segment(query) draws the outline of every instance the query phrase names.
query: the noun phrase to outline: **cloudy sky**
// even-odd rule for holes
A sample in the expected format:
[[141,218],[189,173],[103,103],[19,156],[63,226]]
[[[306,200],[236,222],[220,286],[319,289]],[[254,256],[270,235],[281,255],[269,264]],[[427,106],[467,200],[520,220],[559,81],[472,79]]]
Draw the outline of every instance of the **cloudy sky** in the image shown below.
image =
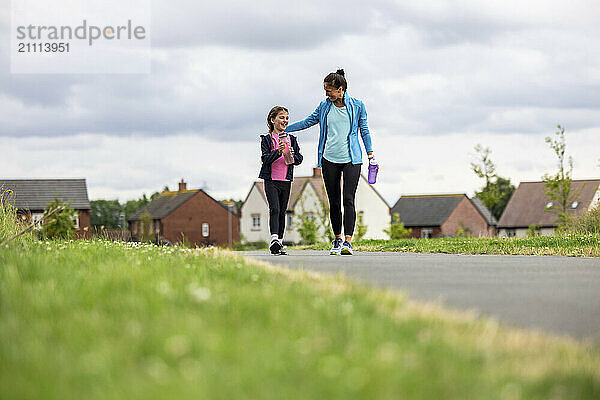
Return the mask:
[[[251,2],[224,0],[218,2],[152,1],[150,74],[14,74],[10,72],[10,1],[1,0],[0,81],[0,178],[86,178],[91,199],[132,199],[167,186],[174,188],[183,177],[191,188],[205,187],[213,197],[244,199],[259,170],[259,134],[265,132],[265,115],[274,104],[288,106],[292,122],[307,117],[324,97],[322,83],[324,75],[343,66],[349,83],[349,93],[365,102],[375,154],[381,165],[377,188],[391,206],[401,194],[436,193],[466,193],[470,195],[483,184],[468,167],[478,143],[491,148],[498,174],[517,182],[539,180],[544,173],[556,171],[556,159],[544,141],[560,123],[567,129],[567,153],[574,158],[574,178],[600,178],[600,3],[587,0],[555,1],[353,1]],[[305,158],[295,175],[309,175],[316,163],[317,126],[297,134]]]

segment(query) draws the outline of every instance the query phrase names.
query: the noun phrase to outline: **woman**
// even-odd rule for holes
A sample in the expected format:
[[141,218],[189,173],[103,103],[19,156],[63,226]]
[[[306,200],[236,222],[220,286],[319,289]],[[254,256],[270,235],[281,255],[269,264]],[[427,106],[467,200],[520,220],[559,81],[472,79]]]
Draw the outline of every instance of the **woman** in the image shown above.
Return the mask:
[[269,207],[269,224],[271,236],[270,250],[273,255],[287,255],[283,247],[283,238],[285,230],[285,220],[293,176],[293,166],[301,164],[303,159],[295,136],[289,135],[290,151],[293,156],[293,164],[287,165],[284,159],[285,141],[280,139],[280,134],[284,134],[284,131],[288,124],[289,120],[288,110],[281,106],[274,106],[267,115],[267,124],[269,133],[261,136],[261,169],[258,177],[264,180],[264,187]]
[[[321,102],[314,112],[304,120],[287,126],[286,132],[293,132],[306,129],[318,123],[320,127],[320,134],[318,147],[317,166],[322,168],[322,174],[330,205],[330,220],[335,237],[330,254],[352,255],[352,247],[351,242],[356,220],[355,201],[355,195],[358,184],[362,162],[362,152],[358,137],[359,133],[369,158],[373,158],[372,144],[367,123],[367,114],[363,102],[347,95],[347,82],[342,68],[327,75],[324,79],[324,89],[327,98]],[[344,211],[342,219],[342,205],[340,183],[343,176],[343,203]],[[344,229],[345,240],[342,239],[342,220]]]

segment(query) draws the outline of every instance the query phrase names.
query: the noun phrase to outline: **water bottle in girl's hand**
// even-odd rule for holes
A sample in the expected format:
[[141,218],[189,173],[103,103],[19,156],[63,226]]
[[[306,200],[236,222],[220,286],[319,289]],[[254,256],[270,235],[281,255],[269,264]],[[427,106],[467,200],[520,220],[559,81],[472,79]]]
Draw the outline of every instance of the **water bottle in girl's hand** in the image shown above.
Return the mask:
[[291,152],[290,147],[290,142],[288,134],[284,132],[283,132],[279,134],[279,140],[284,142],[285,146],[285,148],[283,152],[284,160],[287,165],[293,164],[294,162],[294,158]]
[[376,182],[377,173],[379,168],[378,164],[375,160],[373,156],[369,161],[368,172],[368,180],[369,184],[375,184]]

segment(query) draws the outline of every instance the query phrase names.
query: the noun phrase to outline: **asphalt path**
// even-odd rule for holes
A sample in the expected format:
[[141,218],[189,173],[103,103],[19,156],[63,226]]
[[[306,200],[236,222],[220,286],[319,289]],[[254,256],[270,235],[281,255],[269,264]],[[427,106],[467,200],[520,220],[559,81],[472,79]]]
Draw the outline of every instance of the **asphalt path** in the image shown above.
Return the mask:
[[246,256],[294,269],[302,269],[334,274],[341,273],[354,280],[382,287],[398,289],[407,292],[410,298],[415,300],[438,301],[453,309],[474,310],[497,319],[507,325],[569,336],[579,339],[589,339],[600,344],[600,259],[545,256],[512,256],[466,255],[372,252],[357,252],[352,256],[330,256],[324,251],[290,250],[288,256],[272,256],[265,251],[243,252]]

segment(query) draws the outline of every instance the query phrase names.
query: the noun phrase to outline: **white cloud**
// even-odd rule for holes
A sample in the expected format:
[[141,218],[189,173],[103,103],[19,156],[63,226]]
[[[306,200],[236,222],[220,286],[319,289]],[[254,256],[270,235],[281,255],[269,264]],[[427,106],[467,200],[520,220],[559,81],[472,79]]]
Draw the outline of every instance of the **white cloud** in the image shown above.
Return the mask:
[[[167,184],[172,190],[183,177],[191,188],[207,187],[209,193],[218,199],[231,198],[244,199],[252,183],[258,179],[260,154],[258,134],[250,141],[212,140],[190,133],[166,137],[94,135],[86,134],[63,138],[0,138],[0,147],[14,150],[4,155],[3,178],[23,178],[86,177],[90,198],[118,198],[123,201],[160,190]],[[436,193],[466,193],[470,195],[483,184],[468,167],[475,156],[473,148],[479,143],[492,149],[492,160],[496,163],[498,175],[511,179],[516,186],[520,181],[538,181],[545,172],[555,172],[556,158],[544,142],[544,136],[552,136],[553,131],[551,127],[546,134],[505,134],[485,133],[481,134],[457,133],[442,136],[394,135],[384,134],[374,137],[377,158],[381,166],[376,188],[392,206],[401,194]],[[600,171],[597,167],[600,144],[600,129],[567,131],[567,153],[575,159],[574,179],[599,177]],[[317,128],[297,133],[305,163],[295,169],[295,176],[309,176],[316,164]]]
[[[600,7],[589,1],[558,1],[508,2],[504,1],[416,2],[377,1],[361,5],[346,2],[246,3],[227,0],[219,3],[153,2],[152,74],[142,75],[9,75],[7,11],[0,12],[2,65],[0,73],[0,146],[11,149],[2,176],[23,177],[87,177],[91,197],[131,198],[175,184],[183,176],[195,188],[206,183],[217,197],[243,197],[257,173],[257,135],[265,130],[265,114],[275,103],[289,106],[292,121],[302,119],[312,111],[323,97],[322,79],[328,72],[344,66],[349,82],[349,92],[366,103],[375,148],[382,165],[378,187],[391,204],[401,193],[472,192],[480,185],[468,167],[473,146],[477,143],[492,147],[500,174],[514,180],[536,180],[553,168],[553,157],[542,141],[559,123],[565,126],[576,163],[575,177],[592,177],[600,175],[596,167],[600,145],[600,52],[598,46]],[[308,176],[315,161],[316,130],[298,134],[307,160],[297,173]]]

